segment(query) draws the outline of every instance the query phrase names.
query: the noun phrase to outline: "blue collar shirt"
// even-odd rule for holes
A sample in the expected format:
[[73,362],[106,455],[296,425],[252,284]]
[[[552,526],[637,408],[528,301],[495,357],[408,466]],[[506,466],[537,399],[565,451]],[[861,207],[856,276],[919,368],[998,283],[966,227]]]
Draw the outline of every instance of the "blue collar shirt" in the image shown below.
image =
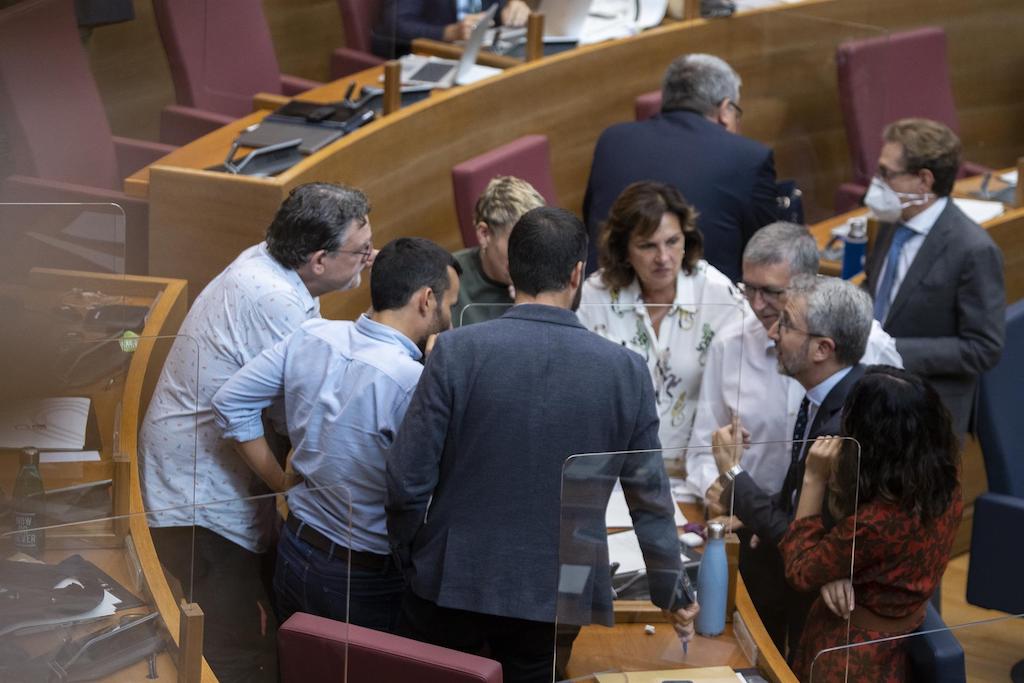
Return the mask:
[[217,392],[212,402],[217,423],[225,438],[244,442],[264,436],[261,411],[283,396],[289,436],[293,445],[292,466],[304,481],[289,491],[289,512],[340,546],[383,555],[389,552],[385,513],[386,477],[385,456],[401,423],[421,373],[421,350],[403,334],[364,315],[355,322],[317,319],[303,324],[297,331],[246,365]]

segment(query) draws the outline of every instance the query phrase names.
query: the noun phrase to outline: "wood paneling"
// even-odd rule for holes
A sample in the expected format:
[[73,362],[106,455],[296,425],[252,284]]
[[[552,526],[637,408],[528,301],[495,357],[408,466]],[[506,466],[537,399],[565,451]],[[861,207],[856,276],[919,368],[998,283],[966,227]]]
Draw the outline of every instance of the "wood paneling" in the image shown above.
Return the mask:
[[[1003,166],[1011,165],[1024,150],[1024,128],[1010,124],[1024,102],[1024,81],[1013,77],[1024,60],[1024,43],[1005,37],[1024,34],[1024,5],[1016,0],[909,0],[896,6],[879,0],[813,0],[802,4],[738,15],[725,21],[696,20],[664,26],[628,40],[589,46],[510,69],[488,81],[437,94],[337,143],[273,180],[253,180],[164,168],[151,179],[151,273],[188,277],[194,294],[245,247],[259,239],[284,193],[298,183],[319,180],[345,182],[365,189],[373,202],[372,225],[379,245],[399,235],[420,234],[453,249],[461,246],[450,185],[450,169],[455,164],[527,133],[544,133],[550,138],[555,186],[565,207],[579,212],[596,138],[607,125],[632,118],[634,96],[657,88],[665,66],[682,51],[712,51],[732,62],[744,79],[745,134],[774,145],[779,177],[796,177],[804,191],[810,219],[827,212],[835,187],[850,174],[835,84],[834,49],[840,41],[883,34],[880,24],[896,29],[933,23],[946,27],[955,64],[952,73],[968,158]],[[331,317],[352,317],[368,306],[364,290],[324,298],[323,312]],[[225,138],[209,138],[204,144],[218,146],[215,161],[227,150]],[[343,87],[330,86],[310,97],[339,97]]]

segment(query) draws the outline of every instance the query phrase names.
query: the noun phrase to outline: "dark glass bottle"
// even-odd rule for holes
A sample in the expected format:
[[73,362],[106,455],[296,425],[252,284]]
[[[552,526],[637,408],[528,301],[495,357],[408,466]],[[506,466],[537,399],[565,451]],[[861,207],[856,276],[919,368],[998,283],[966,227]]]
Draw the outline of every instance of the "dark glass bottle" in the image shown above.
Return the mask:
[[24,448],[21,454],[21,465],[13,491],[13,510],[16,532],[14,538],[15,549],[40,558],[45,550],[45,531],[37,529],[45,524],[44,488],[39,469],[39,451],[34,448]]

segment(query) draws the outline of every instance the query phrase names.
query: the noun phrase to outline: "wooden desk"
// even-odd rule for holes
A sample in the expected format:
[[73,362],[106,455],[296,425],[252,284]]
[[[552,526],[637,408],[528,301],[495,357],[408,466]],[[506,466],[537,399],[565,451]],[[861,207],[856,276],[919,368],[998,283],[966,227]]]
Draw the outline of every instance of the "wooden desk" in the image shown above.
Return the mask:
[[[260,119],[256,114],[181,149],[126,182],[126,191],[150,199],[150,269],[153,274],[188,278],[194,294],[242,250],[258,240],[290,188],[312,180],[343,182],[362,188],[375,204],[371,219],[378,245],[400,235],[420,234],[453,249],[461,246],[449,174],[453,165],[528,133],[543,133],[550,138],[554,184],[562,206],[579,212],[595,142],[600,132],[613,123],[632,119],[635,96],[658,88],[666,65],[683,50],[716,53],[731,62],[743,78],[744,134],[772,145],[779,177],[795,177],[802,188],[810,221],[829,214],[835,188],[851,174],[835,81],[834,52],[840,42],[923,25],[941,25],[947,31],[952,59],[952,83],[968,157],[997,167],[1011,163],[1024,152],[1024,128],[1007,124],[1024,118],[1024,83],[1011,77],[1024,54],[1024,7],[1018,0],[911,0],[895,5],[874,0],[810,0],[800,3],[744,13],[725,20],[691,20],[660,27],[629,39],[588,46],[509,69],[491,79],[434,95],[337,142],[273,179],[240,178],[197,170],[221,162],[229,143],[242,128]],[[351,318],[368,306],[367,285],[361,291],[324,297],[321,308],[326,316]],[[308,99],[338,97],[345,82],[309,92]]]
[[[147,604],[128,613],[159,610],[171,644],[178,640],[178,608],[155,554],[141,501],[136,454],[138,429],[171,342],[184,317],[187,304],[187,285],[184,281],[150,277],[110,275],[36,268],[30,275],[32,294],[52,292],[54,297],[75,287],[117,297],[121,302],[150,305],[150,313],[126,372],[118,375],[115,381],[89,392],[95,406],[102,446],[98,463],[66,463],[41,466],[44,483],[48,489],[72,483],[110,478],[114,480],[110,510],[105,518],[48,531],[45,560],[56,563],[73,554],[83,555]],[[145,680],[149,668],[143,661],[102,680],[127,681]],[[175,659],[166,649],[157,659],[158,674],[165,680],[173,680],[176,675]],[[33,647],[40,652],[52,650],[54,633],[33,636]],[[81,635],[110,624],[99,622],[76,628],[75,635]],[[205,663],[203,680],[214,680]]]

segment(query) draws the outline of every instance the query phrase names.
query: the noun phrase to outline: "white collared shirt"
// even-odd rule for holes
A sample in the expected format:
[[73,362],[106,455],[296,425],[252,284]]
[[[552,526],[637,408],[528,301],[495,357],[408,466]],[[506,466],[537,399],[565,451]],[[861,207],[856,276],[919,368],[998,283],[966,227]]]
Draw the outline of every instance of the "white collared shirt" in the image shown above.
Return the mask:
[[189,311],[167,358],[142,425],[139,448],[140,476],[146,510],[175,509],[149,516],[151,527],[202,526],[253,552],[264,552],[273,534],[274,498],[197,507],[195,512],[188,506],[221,501],[235,501],[270,492],[235,451],[232,441],[223,439],[214,421],[211,402],[215,392],[245,364],[292,332],[308,319],[319,316],[319,302],[309,292],[298,273],[276,262],[263,243],[246,249],[200,293]]
[[[790,445],[799,407],[805,392],[796,380],[779,373],[775,346],[761,322],[751,313],[738,325],[730,325],[719,332],[708,353],[694,427],[686,462],[688,482],[703,495],[719,474],[710,450],[711,436],[714,431],[730,423],[734,415],[739,415],[742,426],[750,432],[752,444],[743,454],[740,464],[766,493],[774,493],[781,489],[790,460]],[[904,366],[894,341],[875,320],[872,326],[862,363]]]
[[606,338],[637,352],[645,358],[653,380],[660,422],[659,436],[667,458],[681,458],[689,440],[695,414],[706,355],[718,330],[731,321],[740,322],[746,309],[745,302],[727,277],[702,259],[689,277],[682,271],[678,276],[674,302],[660,324],[660,334],[656,335],[637,279],[623,290],[608,290],[600,280],[600,271],[591,275],[584,284],[579,317],[584,326]]
[[[914,234],[906,240],[897,260],[895,277],[890,295],[889,305],[891,306],[908,271],[927,236],[949,201],[948,197],[940,197],[930,206],[912,218],[903,222]],[[890,266],[887,257],[877,281],[882,282],[886,271]]]

